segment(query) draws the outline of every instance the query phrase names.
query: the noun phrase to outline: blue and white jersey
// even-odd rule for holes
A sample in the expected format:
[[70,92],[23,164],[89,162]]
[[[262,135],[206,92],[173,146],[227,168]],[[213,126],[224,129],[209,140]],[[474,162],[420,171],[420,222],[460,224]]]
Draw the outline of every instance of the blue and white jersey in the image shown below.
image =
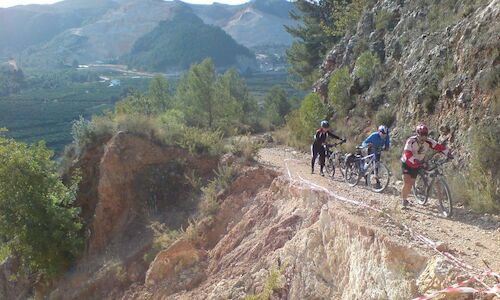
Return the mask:
[[372,133],[363,141],[362,145],[363,147],[367,147],[369,143],[371,143],[373,148],[375,149],[379,149],[384,147],[388,149],[390,145],[390,142],[389,133],[386,134],[385,138],[380,137],[379,133],[378,131]]

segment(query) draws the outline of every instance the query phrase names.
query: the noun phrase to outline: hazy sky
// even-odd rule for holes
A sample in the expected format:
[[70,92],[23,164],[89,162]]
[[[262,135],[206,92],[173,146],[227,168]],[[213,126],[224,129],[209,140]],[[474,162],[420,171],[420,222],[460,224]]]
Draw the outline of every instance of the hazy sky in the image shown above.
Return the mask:
[[[48,4],[58,2],[61,0],[0,0],[0,7],[8,7],[17,5],[34,4]],[[214,2],[229,4],[239,4],[244,3],[249,1],[247,0],[215,0],[217,1],[211,0],[182,0],[182,1],[190,3],[203,4],[210,4]]]

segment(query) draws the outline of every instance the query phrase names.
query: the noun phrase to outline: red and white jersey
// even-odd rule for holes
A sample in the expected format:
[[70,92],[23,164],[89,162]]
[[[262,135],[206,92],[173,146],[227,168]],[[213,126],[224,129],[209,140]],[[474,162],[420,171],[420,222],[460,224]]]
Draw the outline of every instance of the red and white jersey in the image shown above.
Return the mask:
[[418,166],[415,161],[416,160],[420,161],[424,159],[427,152],[432,149],[433,150],[441,152],[448,156],[449,150],[443,145],[438,143],[432,139],[427,136],[423,143],[419,144],[416,135],[407,139],[403,152],[401,159],[402,162],[407,164],[410,168],[417,168]]

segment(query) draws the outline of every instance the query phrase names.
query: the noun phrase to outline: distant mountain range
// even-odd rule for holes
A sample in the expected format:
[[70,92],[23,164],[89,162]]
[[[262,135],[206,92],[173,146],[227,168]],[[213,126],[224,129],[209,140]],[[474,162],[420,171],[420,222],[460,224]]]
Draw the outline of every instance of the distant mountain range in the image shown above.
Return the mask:
[[[52,5],[29,5],[0,9],[0,56],[6,57],[15,56],[22,65],[38,67],[56,67],[62,64],[87,63],[98,61],[112,62],[119,61],[124,57],[130,58],[132,53],[138,53],[134,48],[137,41],[149,34],[149,40],[153,30],[157,36],[162,28],[167,31],[166,24],[180,14],[187,15],[195,15],[205,23],[194,22],[199,25],[197,29],[190,28],[201,32],[214,34],[213,26],[219,27],[232,37],[236,42],[246,47],[256,47],[270,44],[290,45],[292,40],[290,36],[283,30],[283,26],[292,24],[287,12],[293,8],[293,4],[284,0],[256,0],[240,5],[215,4],[211,5],[192,5],[177,1],[149,0],[66,0]],[[232,57],[252,55],[249,52],[226,41],[225,45],[216,45],[207,52],[219,51],[231,44],[230,48],[235,51],[224,53]],[[141,55],[154,52],[157,57],[160,51],[152,49],[161,44],[152,42],[141,45]],[[184,43],[187,49],[175,48],[180,53],[193,50]],[[151,45],[151,49],[143,49],[146,44]],[[197,36],[195,32],[191,32],[191,36]],[[226,40],[219,34],[221,39]],[[138,59],[135,63],[142,61]]]

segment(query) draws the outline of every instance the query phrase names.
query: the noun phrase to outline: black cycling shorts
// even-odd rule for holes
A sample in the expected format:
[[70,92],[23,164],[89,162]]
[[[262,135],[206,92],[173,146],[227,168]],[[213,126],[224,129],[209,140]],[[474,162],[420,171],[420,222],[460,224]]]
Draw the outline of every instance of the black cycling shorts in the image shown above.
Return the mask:
[[411,176],[411,177],[415,179],[417,177],[419,170],[419,168],[410,168],[406,163],[402,162],[402,172],[403,174],[407,174]]

